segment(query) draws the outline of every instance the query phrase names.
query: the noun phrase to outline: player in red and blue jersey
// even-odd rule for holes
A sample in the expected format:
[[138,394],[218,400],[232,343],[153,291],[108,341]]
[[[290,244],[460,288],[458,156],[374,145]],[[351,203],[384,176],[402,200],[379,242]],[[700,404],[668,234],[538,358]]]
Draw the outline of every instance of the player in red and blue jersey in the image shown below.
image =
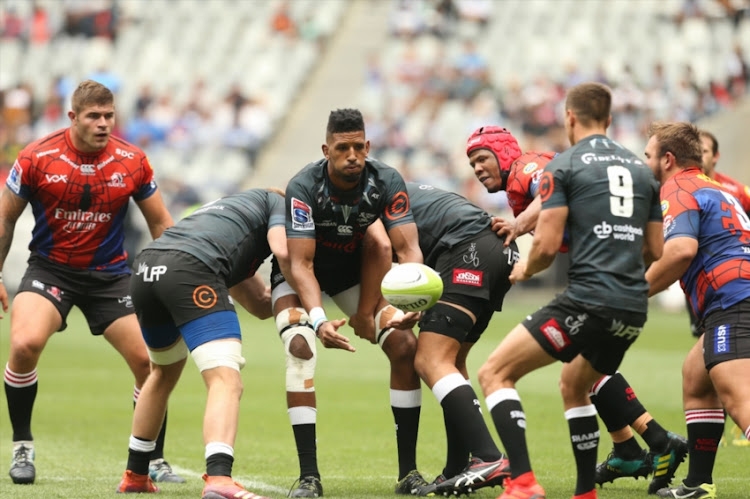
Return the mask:
[[[134,311],[128,288],[130,274],[123,245],[123,225],[130,198],[134,200],[147,221],[152,237],[156,238],[173,223],[153,179],[153,171],[142,150],[111,135],[115,118],[114,98],[111,91],[99,83],[87,80],[79,85],[72,97],[71,126],[33,142],[21,151],[8,177],[0,201],[0,266],[5,262],[11,243],[16,222],[27,204],[31,204],[35,220],[27,268],[13,301],[9,360],[5,369],[5,389],[13,432],[14,456],[10,473],[13,483],[33,483],[35,479],[34,444],[31,428],[31,415],[37,391],[37,364],[46,343],[53,334],[67,327],[66,318],[74,304],[81,309],[93,335],[103,335],[125,359],[135,376],[134,400],[150,371],[149,359]],[[156,481],[185,481],[173,473],[163,458],[163,431],[153,454],[153,476]],[[4,311],[8,311],[8,293],[0,282],[0,300]]]
[[645,153],[649,165],[662,184],[661,195],[665,241],[662,258],[651,266],[646,275],[650,287],[649,296],[662,291],[678,279],[700,323],[701,336],[689,353],[683,365],[683,400],[688,433],[690,461],[688,475],[679,487],[661,489],[656,493],[660,497],[716,497],[716,487],[712,479],[712,472],[725,421],[724,408],[743,430],[746,436],[750,436],[750,384],[738,381],[750,379],[750,220],[735,196],[703,172],[700,131],[690,123],[656,123],[651,126]]

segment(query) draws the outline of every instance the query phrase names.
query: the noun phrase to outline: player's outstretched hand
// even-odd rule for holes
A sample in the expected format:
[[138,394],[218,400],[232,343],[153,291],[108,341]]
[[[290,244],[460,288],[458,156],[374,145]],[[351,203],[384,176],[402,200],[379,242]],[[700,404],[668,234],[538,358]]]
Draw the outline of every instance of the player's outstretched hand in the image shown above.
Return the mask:
[[389,320],[386,324],[387,327],[391,327],[402,330],[411,329],[418,323],[421,318],[423,314],[422,312],[408,312],[398,319]]
[[526,274],[527,264],[527,260],[521,258],[514,266],[509,277],[511,284],[515,284],[518,282],[529,280],[531,276]]
[[505,236],[504,247],[508,247],[512,241],[513,241],[519,236],[517,226],[514,220],[508,220],[498,217],[492,217],[492,230],[500,237]]
[[317,333],[320,340],[324,347],[329,348],[334,348],[346,350],[354,353],[356,350],[349,342],[349,338],[338,333],[337,330],[347,323],[345,319],[327,321],[321,324]]

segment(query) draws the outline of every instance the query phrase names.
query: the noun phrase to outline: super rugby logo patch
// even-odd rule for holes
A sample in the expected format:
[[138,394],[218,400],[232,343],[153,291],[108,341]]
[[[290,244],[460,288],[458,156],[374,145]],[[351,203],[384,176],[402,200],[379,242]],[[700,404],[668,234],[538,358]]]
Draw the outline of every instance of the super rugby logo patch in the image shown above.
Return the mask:
[[293,197],[291,202],[291,206],[292,228],[295,230],[314,230],[315,227],[312,214],[312,209],[309,205],[298,199]]

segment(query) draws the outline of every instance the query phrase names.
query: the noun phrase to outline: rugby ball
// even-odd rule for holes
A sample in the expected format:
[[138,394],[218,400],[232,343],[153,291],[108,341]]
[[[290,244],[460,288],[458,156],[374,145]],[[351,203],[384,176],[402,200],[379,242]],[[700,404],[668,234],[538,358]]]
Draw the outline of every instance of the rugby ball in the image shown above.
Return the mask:
[[418,263],[404,263],[393,267],[384,277],[381,283],[381,291],[383,296],[393,306],[405,312],[414,312],[426,310],[436,304],[443,292],[443,283],[439,274],[429,266]]

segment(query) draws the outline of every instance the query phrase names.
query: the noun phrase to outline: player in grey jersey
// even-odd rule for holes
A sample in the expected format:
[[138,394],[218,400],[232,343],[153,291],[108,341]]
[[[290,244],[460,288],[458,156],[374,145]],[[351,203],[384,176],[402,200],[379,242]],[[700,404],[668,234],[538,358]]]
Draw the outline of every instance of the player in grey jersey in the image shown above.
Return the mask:
[[572,147],[551,161],[546,167],[540,183],[542,206],[528,260],[522,260],[514,266],[510,282],[526,280],[551,264],[561,245],[566,226],[568,230],[571,262],[568,288],[549,304],[531,315],[508,334],[479,371],[479,379],[494,421],[511,463],[511,477],[502,499],[525,495],[544,494],[532,471],[525,439],[525,417],[515,385],[523,375],[558,360],[563,361],[560,386],[578,471],[575,498],[596,498],[594,478],[599,434],[595,409],[588,396],[591,385],[605,374],[614,374],[628,348],[637,337],[646,319],[648,287],[644,278],[645,265],[661,256],[662,241],[658,186],[649,169],[631,152],[605,136],[610,122],[611,92],[605,85],[585,82],[570,89],[566,101],[566,130]]
[[[340,331],[346,319],[328,320],[323,309],[322,294],[330,295],[348,317],[356,335],[380,346],[390,361],[390,400],[396,426],[399,470],[395,493],[410,494],[417,487],[426,483],[416,468],[416,447],[421,401],[420,380],[413,366],[417,340],[411,330],[384,327],[388,320],[402,313],[387,303],[380,293],[380,281],[390,267],[390,244],[401,262],[422,262],[422,256],[403,178],[395,169],[368,157],[369,146],[361,113],[354,109],[339,109],[330,113],[326,131],[326,140],[322,147],[324,158],[309,164],[291,179],[286,189],[286,232],[291,271],[283,275],[289,281],[273,288],[274,305],[288,294],[297,294],[302,306],[288,309],[277,314],[276,319],[279,332],[295,324],[294,319],[307,316],[314,332],[325,347],[354,351],[353,345]],[[360,273],[365,235],[380,218],[387,232],[385,257],[366,272]],[[317,497],[322,491],[313,461],[315,450],[312,431],[297,440],[298,452],[302,443],[309,451],[306,465],[300,452],[301,468],[310,470],[310,477],[300,475],[300,487],[310,485],[310,490],[293,489],[293,497]],[[293,426],[316,424],[316,410],[293,409],[290,403],[290,416]],[[306,374],[299,378],[286,390],[313,393],[312,382],[305,386]],[[304,327],[297,336],[305,336],[309,347],[305,353],[314,362],[314,339]],[[315,368],[312,362],[305,369],[309,374]],[[296,365],[298,357],[286,357]]]
[[252,189],[217,200],[203,206],[168,230],[139,254],[135,261],[136,272],[131,280],[131,292],[135,309],[153,366],[152,375],[147,379],[135,408],[127,467],[117,492],[157,492],[146,473],[148,465],[146,452],[158,433],[169,396],[179,379],[189,352],[200,371],[208,391],[203,429],[206,461],[206,471],[203,498],[261,497],[246,491],[231,479],[242,383],[239,370],[246,364],[242,354],[241,333],[233,299],[259,318],[271,317],[271,293],[255,272],[261,263],[273,252],[285,269],[287,264],[282,192],[275,190]]
[[491,216],[461,196],[425,184],[407,183],[407,189],[419,234],[419,243],[426,263],[440,273],[444,284],[443,295],[436,305],[425,312],[419,324],[420,329],[415,364],[418,374],[432,391],[443,409],[447,442],[446,464],[439,476],[429,485],[418,489],[416,495],[462,494],[487,486],[499,485],[509,473],[508,461],[495,444],[484,421],[476,395],[470,383],[466,363],[467,356],[486,328],[494,312],[501,310],[504,297],[510,286],[508,276],[519,255],[514,241],[504,248],[504,238],[498,237],[491,227]]

